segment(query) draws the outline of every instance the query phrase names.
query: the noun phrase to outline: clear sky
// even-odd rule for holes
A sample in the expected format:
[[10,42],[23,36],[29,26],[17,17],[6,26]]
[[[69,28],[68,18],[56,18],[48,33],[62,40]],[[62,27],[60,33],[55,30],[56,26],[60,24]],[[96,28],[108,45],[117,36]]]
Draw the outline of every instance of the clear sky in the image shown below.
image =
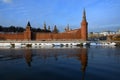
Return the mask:
[[58,25],[57,26],[59,30],[64,30],[68,23],[70,26],[70,28],[75,29],[80,27],[80,23],[82,19],[82,15],[84,7],[86,9],[86,13],[87,19],[89,25],[88,26],[89,32],[93,31],[97,32],[98,31],[111,30],[115,31],[114,30],[120,29],[120,0],[0,0],[0,25],[5,26],[12,26],[10,25],[26,27],[27,22],[30,21],[30,22],[33,28],[34,27],[39,28],[37,27],[43,28],[43,25],[45,21],[47,25],[47,26],[51,26],[52,29],[54,25]]

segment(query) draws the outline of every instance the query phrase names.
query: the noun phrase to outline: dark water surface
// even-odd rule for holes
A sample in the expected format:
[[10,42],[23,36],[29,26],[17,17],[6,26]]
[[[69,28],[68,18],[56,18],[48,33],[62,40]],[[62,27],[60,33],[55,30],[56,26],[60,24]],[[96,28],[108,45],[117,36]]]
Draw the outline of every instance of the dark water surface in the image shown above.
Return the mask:
[[60,48],[42,49],[28,49],[30,48],[22,49],[0,49],[0,80],[120,80],[120,48],[114,48],[92,47],[90,48]]

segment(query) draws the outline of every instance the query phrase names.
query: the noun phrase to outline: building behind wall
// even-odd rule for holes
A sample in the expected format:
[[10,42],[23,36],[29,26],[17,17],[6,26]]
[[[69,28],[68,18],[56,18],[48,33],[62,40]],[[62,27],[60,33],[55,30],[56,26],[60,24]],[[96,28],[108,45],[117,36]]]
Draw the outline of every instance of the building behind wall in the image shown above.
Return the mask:
[[51,32],[47,33],[43,32],[45,33],[34,32],[31,30],[31,26],[29,21],[24,32],[18,33],[0,33],[0,39],[9,40],[85,40],[86,41],[88,37],[88,29],[87,31],[88,27],[87,29],[88,24],[86,18],[86,13],[84,9],[83,14],[81,25],[81,28],[76,29],[72,30],[67,29],[65,32],[57,33],[53,33]]

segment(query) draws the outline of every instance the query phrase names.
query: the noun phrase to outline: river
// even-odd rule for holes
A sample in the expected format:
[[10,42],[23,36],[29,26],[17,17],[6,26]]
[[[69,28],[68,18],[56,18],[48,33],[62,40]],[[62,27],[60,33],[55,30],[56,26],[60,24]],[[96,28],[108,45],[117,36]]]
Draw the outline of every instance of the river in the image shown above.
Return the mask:
[[0,80],[120,80],[120,48],[104,47],[91,47],[87,48],[83,47],[75,47],[73,48],[45,48],[33,49],[29,48],[13,49],[15,48],[7,49],[0,49]]

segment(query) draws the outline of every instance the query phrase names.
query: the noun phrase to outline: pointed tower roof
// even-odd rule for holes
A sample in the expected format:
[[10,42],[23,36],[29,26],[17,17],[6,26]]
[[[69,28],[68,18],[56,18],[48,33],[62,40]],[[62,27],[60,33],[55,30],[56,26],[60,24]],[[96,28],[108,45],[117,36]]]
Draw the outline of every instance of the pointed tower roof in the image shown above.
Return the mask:
[[83,16],[82,20],[86,20],[86,14],[85,7],[83,11]]
[[46,30],[46,22],[44,22],[44,30]]
[[31,27],[30,22],[31,21],[28,21],[27,26]]
[[26,27],[26,31],[31,31],[31,26],[29,20]]

